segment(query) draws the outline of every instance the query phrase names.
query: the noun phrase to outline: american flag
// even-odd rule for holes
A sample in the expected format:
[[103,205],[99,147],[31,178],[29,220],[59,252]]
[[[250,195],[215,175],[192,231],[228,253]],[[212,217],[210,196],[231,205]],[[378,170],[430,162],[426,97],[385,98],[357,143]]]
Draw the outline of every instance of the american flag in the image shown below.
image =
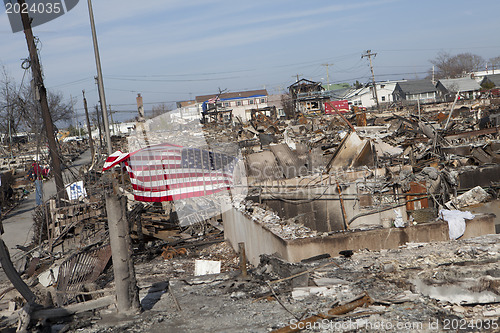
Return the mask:
[[209,104],[216,104],[219,100],[219,99],[216,95],[216,97],[211,98],[206,102]]
[[207,195],[219,192],[230,188],[232,184],[232,176],[237,159],[228,155],[201,149],[184,147],[170,144],[158,144],[128,154],[118,151],[109,156],[104,165],[103,170],[107,170],[120,162],[124,162],[133,187],[135,200],[150,202],[170,201]]

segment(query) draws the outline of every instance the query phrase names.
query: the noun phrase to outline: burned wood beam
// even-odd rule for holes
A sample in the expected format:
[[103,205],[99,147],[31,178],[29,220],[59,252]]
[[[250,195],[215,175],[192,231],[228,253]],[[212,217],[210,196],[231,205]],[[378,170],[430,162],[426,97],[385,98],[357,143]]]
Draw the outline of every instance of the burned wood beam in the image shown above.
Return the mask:
[[116,302],[116,298],[113,294],[102,298],[81,303],[74,304],[63,307],[34,311],[32,315],[32,319],[36,320],[57,318],[69,316],[80,313],[94,310],[108,306]]
[[13,285],[19,292],[26,301],[31,304],[36,304],[37,299],[35,295],[28,286],[21,278],[19,274],[14,267],[12,262],[7,248],[1,236],[0,237],[0,262],[3,269],[5,273]]
[[453,140],[461,138],[466,138],[484,135],[491,134],[498,134],[500,131],[500,127],[492,127],[494,128],[490,128],[473,131],[469,131],[450,135],[445,136],[445,139],[449,140]]
[[367,294],[351,302],[334,308],[329,310],[327,314],[317,314],[285,327],[272,331],[274,333],[286,333],[297,332],[306,329],[308,325],[324,319],[331,319],[339,315],[345,314],[352,311],[357,308],[362,306],[372,304],[373,301],[368,294]]

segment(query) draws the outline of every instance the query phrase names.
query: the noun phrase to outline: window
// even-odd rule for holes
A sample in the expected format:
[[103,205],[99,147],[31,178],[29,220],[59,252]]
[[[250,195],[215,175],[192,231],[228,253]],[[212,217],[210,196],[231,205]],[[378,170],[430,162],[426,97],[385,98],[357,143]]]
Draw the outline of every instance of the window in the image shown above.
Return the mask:
[[385,88],[385,85],[380,85],[381,90],[382,89]]
[[237,101],[236,104],[238,106],[242,106],[242,101]]
[[254,100],[249,100],[249,105],[250,105],[254,104]]
[[260,103],[266,103],[266,99],[265,98],[261,98],[260,101]]
[[386,100],[385,96],[382,96],[381,99],[382,103],[383,102]]
[[230,103],[228,102],[224,102],[224,107],[229,107],[230,105]]

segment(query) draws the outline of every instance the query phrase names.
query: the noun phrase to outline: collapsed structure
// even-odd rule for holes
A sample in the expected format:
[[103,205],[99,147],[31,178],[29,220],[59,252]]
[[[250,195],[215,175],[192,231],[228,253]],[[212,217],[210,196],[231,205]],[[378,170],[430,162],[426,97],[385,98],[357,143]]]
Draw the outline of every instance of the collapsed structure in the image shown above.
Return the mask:
[[[227,239],[236,252],[244,253],[242,271],[246,260],[255,267],[266,261],[282,260],[285,266],[313,258],[325,257],[361,250],[395,249],[410,243],[432,242],[498,233],[498,221],[493,213],[498,206],[500,144],[495,119],[500,103],[494,99],[489,99],[396,108],[391,112],[366,111],[356,107],[353,113],[340,113],[337,107],[326,102],[319,86],[301,87],[311,82],[302,81],[292,87],[297,116],[288,119],[272,105],[248,106],[246,110],[233,113],[229,104],[218,108],[217,103],[227,103],[237,96],[208,96],[215,98],[204,111],[205,122],[192,117],[192,112],[180,110],[137,124],[135,133],[121,137],[113,137],[113,148],[129,153],[142,151],[140,168],[124,173],[118,162],[106,168],[119,185],[119,192],[127,196],[127,217],[137,252],[144,251],[148,243],[150,253],[168,260],[186,254],[188,248]],[[93,298],[96,308],[110,305],[109,280],[101,278],[109,267],[111,255],[103,191],[108,185],[102,179],[102,160],[82,168],[74,181],[83,181],[74,197],[70,195],[66,204],[60,205],[52,198],[38,211],[36,239],[23,257],[22,271],[50,290],[50,302],[64,309]],[[152,192],[179,190],[176,200],[141,200],[138,191],[148,191],[136,182],[141,177],[150,179]],[[181,167],[188,169],[180,182],[172,181],[169,159],[178,159]],[[202,176],[202,181],[193,174],[201,169],[232,174],[231,184],[212,174]],[[156,154],[147,149],[167,144],[170,149],[174,143],[179,155]],[[255,98],[267,104],[267,91],[239,96],[245,100]],[[177,186],[179,182],[191,184],[198,194],[192,195]],[[208,194],[208,183],[222,185]],[[488,122],[481,116],[489,109]],[[44,317],[39,312],[34,318]]]

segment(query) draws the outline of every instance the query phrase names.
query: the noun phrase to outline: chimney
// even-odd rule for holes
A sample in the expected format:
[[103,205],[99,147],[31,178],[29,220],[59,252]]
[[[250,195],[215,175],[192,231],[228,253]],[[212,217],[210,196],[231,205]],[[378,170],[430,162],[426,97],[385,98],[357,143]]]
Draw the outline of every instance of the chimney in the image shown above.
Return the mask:
[[139,119],[137,119],[141,122],[145,121],[144,109],[143,104],[143,99],[140,93],[138,93],[138,96],[136,97],[137,107],[138,107]]

